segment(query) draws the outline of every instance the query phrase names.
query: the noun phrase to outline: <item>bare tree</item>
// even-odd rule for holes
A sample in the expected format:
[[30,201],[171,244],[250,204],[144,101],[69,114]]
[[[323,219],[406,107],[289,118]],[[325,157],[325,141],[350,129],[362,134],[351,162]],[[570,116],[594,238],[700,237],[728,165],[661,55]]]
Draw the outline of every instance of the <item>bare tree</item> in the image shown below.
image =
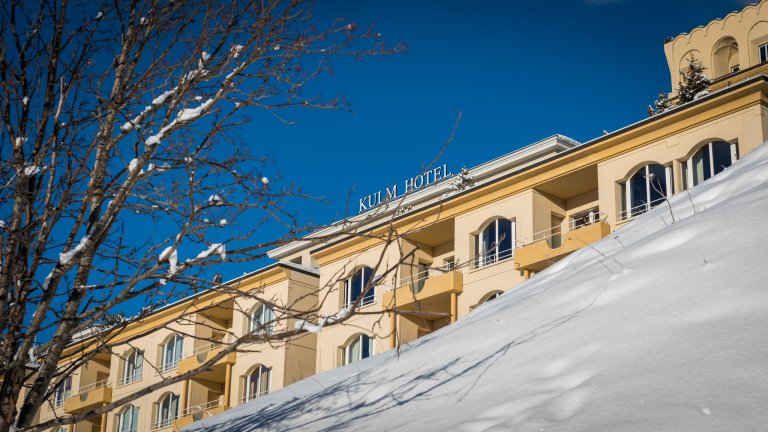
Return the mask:
[[[249,121],[245,114],[250,110],[263,110],[286,122],[276,111],[291,107],[345,109],[344,101],[305,94],[305,85],[328,68],[334,55],[368,56],[392,53],[372,30],[360,31],[355,24],[339,20],[320,31],[312,25],[312,7],[300,1],[172,0],[83,1],[73,6],[68,0],[9,1],[0,6],[0,125],[0,248],[0,431],[30,429],[35,414],[50,397],[56,384],[99,350],[111,347],[109,337],[96,337],[79,360],[63,370],[59,365],[63,352],[76,336],[105,322],[117,329],[200,287],[210,288],[202,276],[206,267],[220,260],[245,261],[262,257],[266,249],[291,240],[306,230],[284,206],[285,197],[302,196],[297,190],[271,183],[264,160],[238,137],[238,127]],[[302,330],[287,329],[272,336],[255,335],[233,344],[201,367],[200,371],[247,341],[285,338]],[[285,236],[272,242],[252,242],[252,235],[267,224],[283,224]],[[137,315],[122,317],[113,314],[124,304],[139,299],[148,305]],[[92,411],[37,427],[70,424],[97,412]],[[98,410],[109,411],[131,399],[124,398]],[[167,383],[188,378],[180,375]],[[133,398],[155,389],[147,388]]]

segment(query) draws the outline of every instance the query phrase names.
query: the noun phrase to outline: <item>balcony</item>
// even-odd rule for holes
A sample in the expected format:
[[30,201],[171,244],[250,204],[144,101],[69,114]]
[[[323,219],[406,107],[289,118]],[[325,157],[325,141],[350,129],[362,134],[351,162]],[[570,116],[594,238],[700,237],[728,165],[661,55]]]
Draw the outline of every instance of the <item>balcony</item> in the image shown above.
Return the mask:
[[[213,343],[201,346],[195,349],[190,356],[184,358],[178,362],[177,374],[183,374],[197,368],[208,360],[219,354],[227,345],[227,344],[223,342],[221,343]],[[236,360],[236,352],[231,352],[220,359],[211,366],[211,368],[224,364],[234,364]]]
[[67,414],[77,414],[88,411],[109,403],[112,401],[112,389],[107,381],[103,380],[80,388],[79,393],[73,396],[67,398],[64,402],[64,409]]
[[399,311],[413,311],[434,312],[437,318],[452,313],[452,294],[461,294],[463,290],[463,276],[461,272],[453,271],[444,274],[428,277],[424,276],[403,280],[404,284],[394,290],[383,293],[383,303],[385,307],[392,308],[396,306]]
[[576,227],[571,226],[567,232],[562,232],[560,227],[550,229],[534,235],[531,241],[516,249],[514,258],[516,269],[526,271],[541,271],[573,252],[601,239],[610,234],[610,226],[603,220],[599,220],[592,223]]
[[179,430],[192,423],[225,411],[230,408],[223,404],[221,398],[208,402],[190,407],[181,411],[178,418],[173,423],[174,429]]

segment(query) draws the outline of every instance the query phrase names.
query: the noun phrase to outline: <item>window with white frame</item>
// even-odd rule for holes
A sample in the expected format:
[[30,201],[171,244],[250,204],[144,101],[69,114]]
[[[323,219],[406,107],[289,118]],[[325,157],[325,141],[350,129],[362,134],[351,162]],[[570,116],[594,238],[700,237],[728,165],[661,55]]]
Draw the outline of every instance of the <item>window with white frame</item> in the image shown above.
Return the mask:
[[360,303],[361,306],[375,303],[375,290],[373,278],[373,269],[369,267],[362,267],[355,271],[352,277],[345,281],[344,303],[344,307],[348,307],[355,303],[360,296],[365,294]]
[[139,408],[129,404],[123,411],[119,414],[117,424],[117,432],[138,432],[138,424]]
[[515,235],[515,221],[501,218],[495,220],[486,226],[480,234],[476,238],[476,254],[475,267],[480,267],[511,258],[516,240]]
[[671,166],[666,166],[658,164],[650,164],[644,166],[639,169],[625,182],[620,184],[621,188],[622,202],[622,210],[619,219],[623,220],[646,212],[655,206],[661,203],[669,196],[673,190]]
[[486,298],[484,302],[486,303],[496,299],[500,296],[501,296],[502,292],[496,292],[494,293],[493,293]]
[[123,361],[123,372],[120,380],[120,384],[126,384],[141,380],[143,371],[143,352],[139,350],[132,350],[129,354]]
[[71,395],[72,391],[72,376],[68,376],[60,382],[57,386],[54,393],[54,406],[57,407],[63,406],[65,400]]
[[726,168],[733,164],[738,158],[738,149],[737,144],[723,141],[714,141],[706,144],[698,150],[687,160],[682,163],[682,171],[683,189],[688,189],[695,186],[721,172]]
[[267,394],[269,393],[271,385],[271,369],[263,365],[259,365],[248,375],[244,379],[245,389],[243,397],[243,402],[249,401]]
[[373,340],[366,335],[362,334],[354,338],[343,350],[343,365],[347,365],[371,356],[374,354],[374,347]]
[[153,430],[161,429],[170,427],[178,416],[179,408],[179,403],[180,397],[178,395],[170,393],[161,399],[157,406],[157,413]]
[[249,332],[257,334],[271,334],[273,331],[275,317],[274,306],[267,304],[260,304],[251,314],[249,324]]
[[183,355],[183,343],[184,339],[183,336],[176,334],[171,337],[162,347],[162,363],[160,369],[161,373],[176,368]]
[[767,44],[763,44],[759,46],[758,47],[758,51],[760,64],[768,61],[768,42]]

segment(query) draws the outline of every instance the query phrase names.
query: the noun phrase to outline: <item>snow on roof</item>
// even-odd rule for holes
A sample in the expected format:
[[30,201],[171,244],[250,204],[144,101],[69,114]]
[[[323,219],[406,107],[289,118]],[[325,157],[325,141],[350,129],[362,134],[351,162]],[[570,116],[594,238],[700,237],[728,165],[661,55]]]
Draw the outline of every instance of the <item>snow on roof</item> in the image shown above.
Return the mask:
[[437,431],[454,430],[540,430],[585,431],[614,430],[650,431],[761,430],[768,420],[763,401],[768,389],[766,377],[768,294],[765,284],[768,236],[765,220],[768,209],[768,145],[762,146],[717,176],[670,199],[671,210],[664,203],[600,241],[577,252],[458,321],[401,349],[400,354],[390,351],[307,379],[189,426],[186,431],[232,431],[281,430],[304,431],[401,430]]

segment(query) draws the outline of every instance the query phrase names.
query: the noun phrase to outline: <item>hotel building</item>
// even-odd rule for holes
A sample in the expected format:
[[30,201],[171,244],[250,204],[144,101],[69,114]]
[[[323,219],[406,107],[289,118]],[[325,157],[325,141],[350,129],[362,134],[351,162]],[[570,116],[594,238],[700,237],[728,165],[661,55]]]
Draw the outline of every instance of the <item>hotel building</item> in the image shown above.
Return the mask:
[[[708,94],[582,144],[558,134],[462,172],[441,165],[359,200],[361,214],[269,252],[276,263],[223,284],[228,289],[207,291],[161,309],[122,330],[114,339],[121,343],[110,352],[98,353],[59,385],[49,405],[38,413],[40,423],[58,416],[85,412],[172,376],[186,373],[221,351],[232,338],[255,332],[271,332],[303,326],[296,318],[283,319],[281,310],[312,311],[315,325],[319,317],[340,317],[353,304],[357,313],[345,321],[274,344],[252,345],[226,355],[203,373],[145,395],[115,411],[93,417],[61,430],[126,432],[176,429],[297,381],[398,346],[446,326],[579,249],[589,246],[665,200],[716,175],[768,139],[768,2],[761,2],[666,41],[664,46],[674,90],[693,55],[713,81]],[[87,352],[92,335],[72,344],[66,355],[73,359]]]

